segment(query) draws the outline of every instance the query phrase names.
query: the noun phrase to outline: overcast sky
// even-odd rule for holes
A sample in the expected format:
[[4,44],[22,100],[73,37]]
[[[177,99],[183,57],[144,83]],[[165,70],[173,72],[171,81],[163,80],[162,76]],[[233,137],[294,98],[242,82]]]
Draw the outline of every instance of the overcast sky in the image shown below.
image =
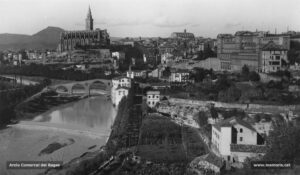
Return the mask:
[[91,7],[95,28],[107,29],[110,35],[118,37],[147,36],[156,36],[167,37],[174,31],[182,31],[186,28],[188,32],[193,32],[196,36],[213,37],[220,33],[233,33],[238,30],[269,30],[274,33],[276,27],[278,32],[286,31],[288,27],[292,30],[300,31],[300,0],[0,0],[0,33],[10,33],[33,34],[49,26],[54,26],[62,28],[66,30],[80,30],[84,28],[88,8],[89,4]]

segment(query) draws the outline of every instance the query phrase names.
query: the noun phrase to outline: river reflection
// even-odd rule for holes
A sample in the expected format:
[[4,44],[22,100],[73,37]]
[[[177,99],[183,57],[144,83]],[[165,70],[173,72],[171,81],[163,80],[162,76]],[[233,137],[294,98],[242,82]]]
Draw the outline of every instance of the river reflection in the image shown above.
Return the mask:
[[[103,96],[99,96],[81,100],[70,104],[63,105],[36,117],[31,121],[23,121],[6,129],[0,130],[0,174],[35,174],[44,171],[42,170],[6,170],[6,162],[9,161],[23,160],[30,161],[40,161],[55,160],[67,162],[79,156],[88,151],[95,151],[105,144],[109,135],[116,113],[116,111],[110,102]],[[70,139],[74,140],[74,143],[63,148],[59,149],[52,153],[40,156],[39,153],[50,144],[56,142],[63,142]],[[93,146],[92,150],[88,149]]]
[[61,124],[65,126],[70,127],[76,129],[81,129],[98,132],[106,130],[110,132],[110,128],[113,123],[116,112],[110,101],[106,100],[106,98],[102,96],[98,96],[100,97],[95,97],[87,99],[82,100],[78,102],[64,106],[63,107],[46,113],[36,117],[33,121],[40,122],[45,122]]

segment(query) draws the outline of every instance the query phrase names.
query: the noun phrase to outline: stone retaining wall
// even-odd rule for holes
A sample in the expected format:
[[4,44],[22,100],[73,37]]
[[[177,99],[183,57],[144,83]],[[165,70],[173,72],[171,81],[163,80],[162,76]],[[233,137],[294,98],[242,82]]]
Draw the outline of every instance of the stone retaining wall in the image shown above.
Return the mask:
[[300,105],[271,105],[257,104],[253,104],[247,103],[249,104],[232,103],[228,103],[213,101],[189,100],[191,99],[170,98],[169,97],[169,102],[172,104],[182,104],[194,106],[206,106],[212,104],[214,104],[215,107],[222,108],[230,108],[234,109],[235,108],[242,109],[248,112],[256,112],[275,113],[280,113],[284,112],[285,113],[289,111],[296,111],[300,110]]

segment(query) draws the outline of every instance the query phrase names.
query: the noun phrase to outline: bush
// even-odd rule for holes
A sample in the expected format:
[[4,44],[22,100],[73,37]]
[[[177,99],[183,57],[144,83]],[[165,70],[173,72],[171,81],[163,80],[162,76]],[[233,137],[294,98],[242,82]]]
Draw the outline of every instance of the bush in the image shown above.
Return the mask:
[[260,81],[260,77],[259,74],[254,71],[251,71],[249,75],[249,80],[252,81]]

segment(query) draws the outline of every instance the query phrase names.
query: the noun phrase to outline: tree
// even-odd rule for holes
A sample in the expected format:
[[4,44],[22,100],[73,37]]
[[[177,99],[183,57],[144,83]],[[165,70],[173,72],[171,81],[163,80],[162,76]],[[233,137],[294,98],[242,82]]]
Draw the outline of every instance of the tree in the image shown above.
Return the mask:
[[231,84],[226,75],[221,75],[221,77],[219,77],[216,83],[215,87],[217,91],[225,90],[229,88]]
[[242,68],[242,76],[244,80],[248,80],[248,78],[250,71],[247,65],[244,65]]
[[195,79],[196,82],[202,82],[204,78],[208,75],[209,75],[213,74],[212,70],[202,69],[204,68],[195,67],[194,70],[195,73],[191,76]]
[[251,71],[249,74],[249,80],[252,81],[260,81],[260,77],[259,74],[254,71]]
[[204,111],[200,111],[197,118],[196,119],[197,123],[198,121],[199,126],[203,127],[204,126],[208,124],[208,120],[207,122],[208,118]]
[[241,90],[235,87],[236,86],[232,86],[226,90],[223,90],[219,92],[218,98],[220,101],[229,102],[233,102],[238,101],[241,96]]
[[270,135],[267,140],[267,144],[268,150],[266,154],[263,159],[266,160],[292,160],[299,159],[300,157],[300,127],[293,124],[292,123],[283,121],[283,119],[277,119],[279,120],[273,122],[273,128],[274,130],[270,132]]

